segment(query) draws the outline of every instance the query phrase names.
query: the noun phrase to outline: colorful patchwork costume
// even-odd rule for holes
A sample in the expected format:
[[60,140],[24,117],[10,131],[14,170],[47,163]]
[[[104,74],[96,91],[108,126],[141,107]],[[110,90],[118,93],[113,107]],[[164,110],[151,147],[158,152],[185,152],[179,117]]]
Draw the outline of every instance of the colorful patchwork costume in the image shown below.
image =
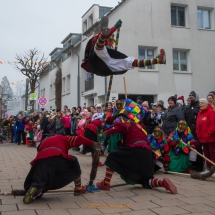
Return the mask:
[[106,174],[104,180],[96,184],[100,189],[105,190],[110,190],[110,183],[113,173],[116,172],[126,179],[126,181],[141,185],[146,188],[163,187],[175,194],[177,193],[177,189],[174,185],[168,178],[164,178],[164,180],[159,180],[153,177],[154,173],[154,160],[152,151],[148,143],[147,136],[146,132],[141,124],[141,122],[145,115],[147,111],[130,99],[126,99],[123,104],[123,108],[116,119],[113,127],[103,133],[101,140],[104,140],[112,134],[117,133],[121,133],[124,137],[124,144],[112,152],[109,153],[105,162],[106,167]]
[[156,64],[166,64],[166,57],[164,49],[161,49],[159,54],[156,58],[147,60],[140,60],[133,57],[129,57],[122,53],[113,49],[113,43],[110,39],[115,31],[122,26],[122,21],[118,20],[116,24],[112,28],[108,28],[108,17],[102,17],[101,22],[101,32],[89,40],[86,47],[85,52],[85,58],[82,64],[82,68],[88,72],[101,76],[117,75],[124,74],[127,70],[131,70],[137,67],[141,67],[150,66]]
[[[176,129],[176,130],[171,133],[168,138],[168,143],[171,149],[170,153],[170,157],[169,170],[175,172],[183,172],[187,170],[191,164],[190,159],[189,161],[189,156],[190,148],[189,150],[190,142],[193,138],[193,136],[190,129],[187,125],[186,121],[184,120],[179,121],[177,128]],[[189,145],[187,147],[181,142],[183,142]]]
[[155,165],[155,170],[157,170],[163,167],[164,167],[165,170],[168,170],[168,163],[170,162],[170,158],[169,153],[168,155],[170,149],[164,134],[161,128],[159,127],[155,127],[153,134],[149,134],[148,137],[148,141],[150,146],[154,153]]

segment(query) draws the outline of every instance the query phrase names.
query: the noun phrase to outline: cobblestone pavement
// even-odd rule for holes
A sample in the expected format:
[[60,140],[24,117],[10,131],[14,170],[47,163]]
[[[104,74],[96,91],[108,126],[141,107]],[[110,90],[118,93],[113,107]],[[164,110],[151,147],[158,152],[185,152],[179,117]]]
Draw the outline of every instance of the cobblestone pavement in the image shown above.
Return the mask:
[[[74,184],[72,183],[62,189],[62,193],[52,194],[46,194],[39,200],[34,201],[32,204],[28,205],[23,204],[22,197],[4,196],[0,196],[0,209],[1,215],[77,215],[109,214],[120,215],[153,215],[157,214],[162,215],[189,214],[208,215],[215,214],[215,179],[211,178],[206,181],[200,181],[192,179],[186,176],[167,175],[162,172],[155,175],[161,179],[168,176],[177,186],[178,190],[178,195],[173,195],[160,188],[152,190],[144,189],[140,186],[132,186],[128,185],[119,187],[112,188],[110,192],[102,191],[92,194],[86,194],[76,197],[71,193],[63,193],[64,190],[74,189]],[[5,192],[9,192],[13,189],[23,189],[23,184],[26,176],[30,168],[29,162],[36,156],[36,149],[27,147],[22,145],[18,146],[14,144],[5,143],[0,145],[0,189]],[[82,172],[82,180],[83,184],[88,183],[91,166],[91,156],[76,154],[81,165]],[[105,172],[105,167],[99,167],[96,181],[103,179]],[[112,184],[119,184],[123,182],[117,174],[113,174]],[[104,156],[100,159],[104,161]],[[73,155],[75,153],[71,151]]]

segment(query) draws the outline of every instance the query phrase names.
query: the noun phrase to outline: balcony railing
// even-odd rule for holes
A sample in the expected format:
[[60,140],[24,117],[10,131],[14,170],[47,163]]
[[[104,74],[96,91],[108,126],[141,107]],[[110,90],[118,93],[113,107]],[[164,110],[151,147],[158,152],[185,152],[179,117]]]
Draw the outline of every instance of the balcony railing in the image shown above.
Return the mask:
[[57,52],[51,57],[51,61],[58,61],[62,56],[62,51],[61,50]]
[[88,78],[90,79],[86,79],[85,82],[85,91],[88,91],[94,89],[94,78]]
[[76,34],[75,36],[75,34],[71,36],[70,40],[63,45],[63,53],[66,53],[71,47],[75,46],[79,43],[81,42],[82,36],[81,34]]

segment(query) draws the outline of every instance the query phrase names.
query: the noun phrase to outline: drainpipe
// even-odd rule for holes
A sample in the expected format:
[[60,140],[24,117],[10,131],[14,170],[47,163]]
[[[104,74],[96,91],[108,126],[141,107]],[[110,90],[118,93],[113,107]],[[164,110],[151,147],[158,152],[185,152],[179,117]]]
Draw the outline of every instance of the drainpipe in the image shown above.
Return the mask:
[[80,65],[79,67],[80,63],[80,57],[76,51],[73,46],[71,47],[75,54],[77,55],[78,59],[78,69],[77,84],[78,85],[77,88],[78,88],[77,91],[77,106],[80,106]]

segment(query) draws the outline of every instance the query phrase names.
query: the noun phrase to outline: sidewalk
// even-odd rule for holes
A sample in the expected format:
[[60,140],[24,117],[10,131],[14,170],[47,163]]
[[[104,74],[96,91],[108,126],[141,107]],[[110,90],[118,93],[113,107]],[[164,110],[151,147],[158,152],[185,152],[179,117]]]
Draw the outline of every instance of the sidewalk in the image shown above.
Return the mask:
[[[198,181],[186,176],[167,175],[162,172],[155,175],[161,179],[168,176],[177,186],[179,194],[173,195],[160,188],[153,190],[143,189],[140,185],[132,186],[128,185],[119,187],[112,188],[110,192],[102,191],[92,194],[87,193],[81,196],[76,197],[71,193],[44,194],[42,198],[29,205],[25,205],[22,201],[23,197],[4,196],[0,196],[0,209],[1,215],[88,215],[99,214],[130,215],[153,215],[157,214],[162,215],[189,214],[208,215],[215,214],[215,178],[210,178],[205,181]],[[23,184],[26,176],[30,168],[30,161],[36,156],[36,149],[27,147],[22,145],[18,146],[14,144],[6,143],[0,145],[0,189],[5,192],[9,192],[13,189],[23,189]],[[88,183],[91,166],[91,156],[82,155],[75,152],[81,165],[82,173],[82,180],[83,184]],[[99,167],[97,175],[96,182],[103,179],[105,172],[105,167]],[[124,183],[118,174],[113,174],[112,185],[117,184]],[[61,190],[70,190],[74,189],[74,184],[72,183]],[[74,151],[69,152],[74,155]],[[104,161],[104,156],[100,161]]]

